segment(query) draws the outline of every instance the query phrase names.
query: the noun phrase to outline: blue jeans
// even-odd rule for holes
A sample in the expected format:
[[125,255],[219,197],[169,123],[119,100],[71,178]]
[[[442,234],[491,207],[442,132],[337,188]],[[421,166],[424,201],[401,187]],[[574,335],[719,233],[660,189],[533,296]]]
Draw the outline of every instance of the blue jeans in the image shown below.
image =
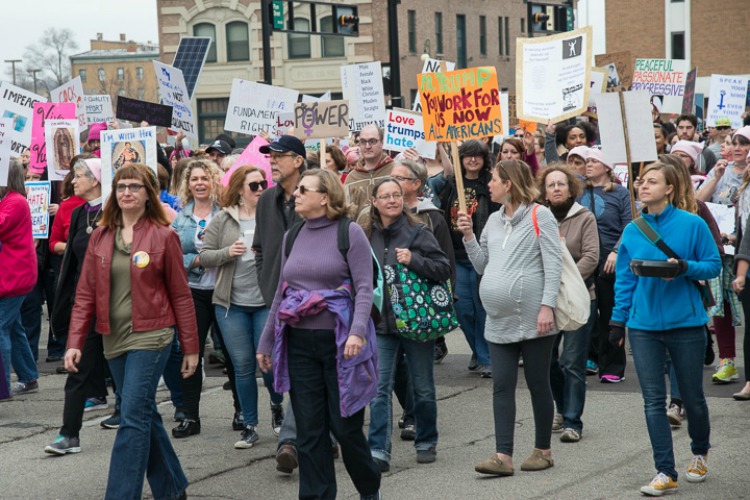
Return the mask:
[[165,384],[170,392],[170,396],[172,403],[176,409],[183,409],[183,392],[181,371],[182,357],[176,327],[175,334],[170,350],[170,354],[163,375]]
[[373,457],[389,462],[391,458],[392,408],[392,395],[397,366],[403,352],[406,357],[412,384],[414,403],[414,413],[416,429],[415,449],[426,450],[437,445],[438,439],[436,392],[433,375],[435,341],[419,342],[404,339],[396,335],[385,334],[377,336],[379,365],[378,388],[377,394],[370,404],[370,421],[368,441]]
[[[231,304],[229,310],[219,305],[215,306],[216,319],[222,334],[225,346],[234,366],[235,380],[240,405],[246,425],[258,425],[258,388],[256,380],[256,350],[269,313],[267,307],[250,307]],[[281,404],[284,397],[273,390],[273,375],[270,371],[262,374],[264,384],[268,390],[272,404]]]
[[171,344],[159,351],[143,350],[133,350],[108,361],[112,375],[122,398],[121,423],[116,435],[112,451],[105,499],[118,500],[137,500],[142,498],[143,483],[145,474],[155,499],[173,500],[179,497],[187,487],[188,482],[166,432],[155,402],[156,389],[160,377],[164,371],[171,349]]
[[38,371],[22,323],[20,311],[25,295],[13,297],[0,298],[0,351],[3,357],[6,387],[10,387],[10,373],[11,365],[18,377],[19,382],[26,383],[38,380]]
[[[581,418],[584,408],[586,393],[586,363],[591,330],[596,318],[596,300],[591,300],[591,314],[588,322],[577,330],[560,332],[557,337],[552,353],[552,359],[550,373],[550,381],[554,399],[558,410],[563,416],[564,428],[571,428],[581,432],[583,427]],[[558,356],[559,346],[562,340],[563,350]]]
[[708,409],[703,390],[703,364],[705,353],[706,338],[704,326],[689,328],[681,328],[663,331],[648,331],[629,329],[629,338],[637,374],[643,395],[645,416],[657,471],[662,472],[676,480],[678,475],[675,469],[672,435],[666,412],[666,399],[665,366],[667,355],[670,355],[688,419],[688,433],[691,439],[691,449],[694,454],[706,455],[709,449],[710,426]]
[[457,299],[455,303],[455,309],[460,326],[472,351],[479,365],[490,365],[490,359],[488,347],[484,335],[486,313],[480,301],[478,287],[478,276],[470,261],[456,259],[456,291]]

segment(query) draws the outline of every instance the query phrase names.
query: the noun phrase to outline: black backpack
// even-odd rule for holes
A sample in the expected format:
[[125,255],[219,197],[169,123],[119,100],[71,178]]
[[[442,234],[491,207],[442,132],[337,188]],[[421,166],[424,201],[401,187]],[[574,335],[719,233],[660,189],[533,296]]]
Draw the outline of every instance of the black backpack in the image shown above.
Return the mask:
[[[380,266],[374,255],[372,255],[373,275],[373,288],[374,296],[370,316],[376,326],[380,321],[384,294],[383,293],[383,278]],[[337,241],[338,239],[338,248],[348,266],[347,254],[350,247],[349,234],[349,226],[353,221],[345,217],[341,217],[338,222]],[[302,220],[297,222],[288,230],[285,241],[285,259],[289,257],[291,250],[296,239],[305,222],[306,221]]]

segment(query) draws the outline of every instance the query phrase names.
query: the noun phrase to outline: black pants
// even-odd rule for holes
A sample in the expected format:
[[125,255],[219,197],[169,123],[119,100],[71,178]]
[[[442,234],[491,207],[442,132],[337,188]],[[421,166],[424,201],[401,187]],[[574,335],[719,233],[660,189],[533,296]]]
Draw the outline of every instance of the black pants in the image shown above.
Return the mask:
[[299,499],[335,499],[337,492],[335,471],[329,431],[338,439],[345,467],[360,495],[372,495],[378,492],[380,485],[380,473],[372,458],[363,430],[365,408],[347,418],[341,417],[336,360],[337,351],[334,332],[330,330],[309,330],[290,328],[288,332],[288,363],[291,388],[289,393],[296,417],[297,427],[297,446],[299,466]]
[[108,371],[107,363],[104,357],[102,336],[92,328],[87,335],[82,352],[81,360],[77,366],[78,372],[70,372],[67,377],[65,387],[65,394],[63,414],[63,425],[59,433],[68,437],[78,437],[82,424],[84,410],[87,397],[106,395],[107,391],[105,381]]
[[615,278],[614,274],[605,275],[601,273],[596,279],[596,293],[598,304],[598,320],[596,324],[598,331],[598,355],[599,375],[600,379],[603,375],[614,375],[620,377],[624,377],[626,362],[625,343],[621,346],[617,347],[613,346],[609,343],[609,324],[615,303],[615,294],[614,290]]
[[212,303],[213,290],[204,290],[191,288],[192,295],[195,307],[199,341],[199,360],[194,374],[187,378],[182,380],[184,412],[187,419],[196,420],[200,417],[200,398],[202,387],[202,379],[205,345],[209,330],[213,326],[217,332],[225,358],[225,362],[231,386],[235,409],[239,409],[239,405],[234,382],[234,373],[232,364],[221,338],[221,334],[215,321],[214,307]]
[[750,382],[750,291],[746,287],[740,295],[745,320],[744,337],[743,341],[744,363],[745,376],[746,382]]
[[496,344],[488,341],[489,350],[492,366],[493,390],[493,410],[496,440],[496,452],[513,456],[514,432],[516,424],[516,392],[519,356],[523,355],[525,379],[530,392],[535,426],[535,449],[550,449],[551,431],[554,415],[554,405],[550,382],[550,366],[553,346],[555,341],[555,335],[548,335],[536,339],[506,344]]

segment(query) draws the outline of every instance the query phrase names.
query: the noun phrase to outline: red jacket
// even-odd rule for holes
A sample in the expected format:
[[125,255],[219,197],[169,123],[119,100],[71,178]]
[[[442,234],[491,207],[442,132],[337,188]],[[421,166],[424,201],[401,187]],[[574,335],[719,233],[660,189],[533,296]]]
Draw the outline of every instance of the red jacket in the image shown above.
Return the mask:
[[8,192],[6,196],[0,200],[0,298],[8,298],[28,294],[36,284],[38,275],[36,250],[32,234],[32,226],[30,209],[26,197],[14,192]]
[[[172,228],[155,224],[147,218],[143,218],[134,225],[131,255],[142,257],[137,265],[131,257],[130,275],[131,279],[132,325],[133,332],[146,332],[177,325],[182,353],[187,354],[199,353],[199,345],[194,304],[183,265],[182,252],[178,235]],[[111,265],[114,248],[115,231],[106,227],[100,227],[95,230],[91,236],[78,283],[73,310],[71,316],[67,347],[82,350],[91,322],[96,318],[95,332],[106,335],[110,334],[109,314]]]
[[54,247],[58,243],[66,243],[69,236],[69,230],[71,222],[72,213],[74,209],[86,203],[84,199],[75,195],[61,202],[58,210],[53,222],[49,239],[49,248],[52,253],[55,253]]

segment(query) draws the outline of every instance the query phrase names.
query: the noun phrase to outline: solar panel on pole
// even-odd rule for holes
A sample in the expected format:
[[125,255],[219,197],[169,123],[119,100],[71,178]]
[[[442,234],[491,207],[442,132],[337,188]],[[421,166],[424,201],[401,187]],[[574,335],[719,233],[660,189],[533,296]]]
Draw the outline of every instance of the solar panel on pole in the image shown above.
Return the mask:
[[214,41],[209,37],[182,37],[172,65],[182,71],[190,98],[192,99],[196,85],[211,45]]

